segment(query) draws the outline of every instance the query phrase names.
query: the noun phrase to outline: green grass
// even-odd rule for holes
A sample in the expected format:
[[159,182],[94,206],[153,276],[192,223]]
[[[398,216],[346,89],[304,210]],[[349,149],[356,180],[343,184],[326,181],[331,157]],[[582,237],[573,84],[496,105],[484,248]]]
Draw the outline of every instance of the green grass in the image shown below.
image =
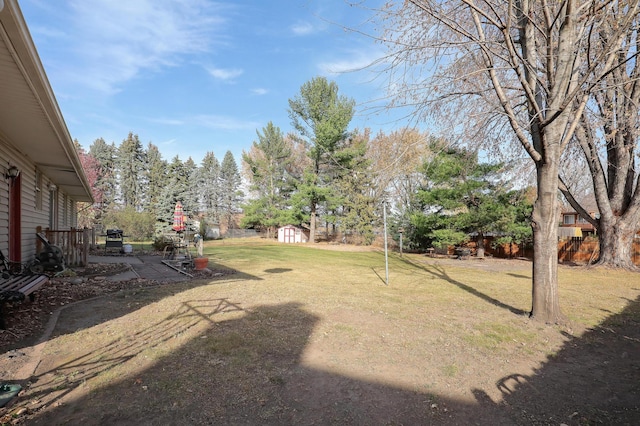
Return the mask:
[[226,240],[205,243],[204,255],[209,256],[214,260],[235,265],[243,265],[250,264],[251,269],[263,267],[267,268],[284,267],[290,264],[292,260],[299,264],[303,264],[307,267],[334,268],[350,267],[365,268],[384,268],[383,258],[383,254],[378,252],[354,253],[315,249],[311,249],[303,245],[270,243],[257,240],[235,240],[230,242]]
[[153,241],[130,241],[125,239],[124,244],[128,244],[132,246],[133,253],[138,252],[151,251],[154,249],[153,246]]

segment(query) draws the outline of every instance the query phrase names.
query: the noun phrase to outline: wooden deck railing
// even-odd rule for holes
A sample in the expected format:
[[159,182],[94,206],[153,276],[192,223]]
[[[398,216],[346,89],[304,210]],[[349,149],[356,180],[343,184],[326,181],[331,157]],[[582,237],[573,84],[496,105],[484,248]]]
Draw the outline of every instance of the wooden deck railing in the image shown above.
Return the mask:
[[[88,263],[88,256],[91,243],[92,232],[89,228],[79,229],[72,228],[68,230],[57,230],[43,229],[39,226],[36,232],[43,232],[50,243],[58,247],[62,250],[66,266],[86,266]],[[37,246],[37,251],[42,250],[42,244],[38,239]]]

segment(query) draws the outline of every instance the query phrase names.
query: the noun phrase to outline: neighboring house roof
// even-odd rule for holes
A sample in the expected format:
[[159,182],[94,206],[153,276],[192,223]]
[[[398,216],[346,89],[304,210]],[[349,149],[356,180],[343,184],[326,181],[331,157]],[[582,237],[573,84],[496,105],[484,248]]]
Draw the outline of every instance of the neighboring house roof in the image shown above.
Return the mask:
[[0,77],[0,135],[0,139],[22,153],[32,162],[54,183],[76,201],[93,202],[90,185],[84,173],[73,143],[29,32],[16,0],[0,0]]
[[[583,196],[577,200],[580,205],[588,212],[595,214],[599,212],[595,198],[594,194],[589,194],[584,196]],[[563,214],[577,213],[573,207],[567,204],[567,205],[562,206],[561,211]]]

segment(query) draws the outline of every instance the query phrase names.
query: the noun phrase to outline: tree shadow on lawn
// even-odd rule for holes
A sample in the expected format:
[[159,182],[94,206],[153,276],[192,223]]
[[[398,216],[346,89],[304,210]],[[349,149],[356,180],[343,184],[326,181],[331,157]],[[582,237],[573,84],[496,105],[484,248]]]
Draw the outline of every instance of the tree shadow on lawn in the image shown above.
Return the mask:
[[217,278],[196,279],[171,283],[163,283],[153,286],[121,291],[99,297],[96,303],[84,300],[74,304],[80,306],[70,310],[68,304],[58,312],[59,318],[55,323],[55,327],[47,338],[52,338],[67,334],[71,334],[123,316],[168,297],[174,296],[182,292],[201,287],[236,281],[261,280],[261,278],[241,272]]
[[405,257],[399,259],[399,260],[432,275],[437,278],[441,279],[452,284],[465,291],[493,305],[507,310],[519,316],[528,315],[530,313],[502,302],[468,285],[454,279],[449,276],[445,268],[438,264],[430,264],[428,265],[417,263]]
[[[122,425],[159,424],[387,424],[399,421],[408,424],[420,424],[426,419],[436,420],[447,413],[433,408],[435,396],[351,378],[304,366],[302,356],[319,318],[306,312],[295,302],[246,310],[226,299],[185,301],[176,313],[132,335],[130,339],[108,341],[101,347],[83,352],[66,362],[56,365],[44,364],[39,368],[31,386],[23,399],[32,408],[28,420],[30,424],[117,424]],[[157,348],[161,352],[170,339],[204,323],[206,328],[174,351],[165,353],[152,362],[143,360]],[[91,382],[105,375],[113,375],[113,379],[102,388]],[[222,316],[241,312],[245,315],[226,321]],[[144,369],[137,371],[136,365],[147,365]]]
[[545,424],[566,424],[571,425],[604,424],[634,425],[640,423],[640,297],[633,301],[628,300],[628,304],[621,313],[610,316],[600,324],[579,337],[566,335],[569,339],[557,353],[548,357],[547,361],[530,376],[516,374],[505,377],[496,384],[503,396],[502,401],[493,404],[482,390],[474,389],[473,393],[481,405],[493,410],[506,410],[520,414],[523,423],[528,421],[532,424],[544,420]]
[[[640,323],[639,300],[634,301],[620,314],[612,316],[581,338],[572,338],[530,377],[514,372],[494,384],[503,394],[503,401],[493,402],[482,389],[469,389],[476,398],[476,403],[454,399],[446,395],[417,392],[371,379],[349,377],[324,369],[305,365],[304,353],[319,319],[296,303],[261,306],[247,310],[226,299],[184,301],[175,313],[137,332],[125,341],[104,339],[104,345],[85,351],[74,349],[74,358],[58,365],[44,364],[38,370],[35,381],[20,401],[29,408],[25,419],[31,424],[109,424],[132,425],[179,424],[372,424],[488,424],[501,425],[524,424],[636,424],[639,419]],[[171,351],[166,351],[166,344],[196,326],[205,326]],[[158,351],[152,362],[145,359]]]
[[290,268],[272,268],[264,270],[265,273],[275,274],[282,273],[290,272],[293,270]]
[[533,278],[530,276],[520,274],[512,273],[507,273],[507,275],[517,278],[520,278],[530,280]]
[[187,281],[165,282],[107,293],[91,298],[77,301],[63,306],[52,312],[40,334],[29,336],[6,347],[4,356],[8,358],[2,362],[7,362],[5,376],[9,375],[14,382],[25,380],[24,376],[16,378],[14,370],[23,370],[31,365],[32,360],[26,360],[22,357],[32,356],[49,340],[63,335],[70,334],[108,322],[131,313],[148,305],[183,292],[200,287],[209,286],[236,281],[259,280],[263,279],[250,274],[238,272],[220,277],[210,278],[200,278]]

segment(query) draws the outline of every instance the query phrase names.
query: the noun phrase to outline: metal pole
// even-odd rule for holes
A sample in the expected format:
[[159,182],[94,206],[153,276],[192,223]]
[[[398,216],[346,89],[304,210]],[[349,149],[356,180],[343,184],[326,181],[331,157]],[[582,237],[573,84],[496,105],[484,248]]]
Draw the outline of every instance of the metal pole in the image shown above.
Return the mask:
[[384,240],[385,262],[385,272],[386,284],[388,287],[389,283],[389,277],[388,258],[387,235],[387,230],[386,207],[386,202],[387,201],[383,202],[383,210],[384,232]]

